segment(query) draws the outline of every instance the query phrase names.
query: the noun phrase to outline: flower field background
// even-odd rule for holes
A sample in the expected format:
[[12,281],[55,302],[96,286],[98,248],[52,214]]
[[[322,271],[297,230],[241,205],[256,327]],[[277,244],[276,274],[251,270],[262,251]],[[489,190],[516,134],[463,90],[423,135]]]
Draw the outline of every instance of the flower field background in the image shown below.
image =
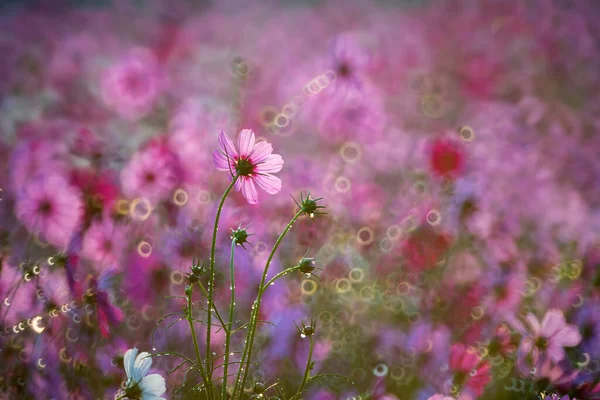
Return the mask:
[[198,2],[149,0],[77,4],[66,1],[12,2],[0,10],[0,399],[292,399],[299,400],[600,399],[600,4],[593,0],[459,0],[419,2],[362,1],[230,1]]

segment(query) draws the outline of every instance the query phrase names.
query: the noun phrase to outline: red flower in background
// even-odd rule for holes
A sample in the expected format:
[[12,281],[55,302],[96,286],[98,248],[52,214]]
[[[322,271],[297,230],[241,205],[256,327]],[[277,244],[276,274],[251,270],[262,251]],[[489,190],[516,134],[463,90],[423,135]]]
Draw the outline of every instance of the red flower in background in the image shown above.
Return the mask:
[[462,150],[458,144],[450,140],[439,138],[432,143],[430,151],[430,164],[433,172],[437,175],[444,178],[455,178],[462,172],[464,165],[464,155]]
[[442,258],[450,246],[450,241],[447,235],[439,233],[429,226],[425,225],[416,229],[406,240],[402,248],[402,254],[405,258],[409,266],[418,270],[433,268]]

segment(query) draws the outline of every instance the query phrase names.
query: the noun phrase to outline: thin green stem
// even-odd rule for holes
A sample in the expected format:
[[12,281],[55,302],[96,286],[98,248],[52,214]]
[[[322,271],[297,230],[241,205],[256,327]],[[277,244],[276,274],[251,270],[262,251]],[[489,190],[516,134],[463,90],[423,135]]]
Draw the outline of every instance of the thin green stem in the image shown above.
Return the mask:
[[[227,324],[225,323],[217,309],[215,304],[213,303],[212,309],[214,310],[215,314],[215,315],[221,324],[222,327],[224,331],[227,331]],[[197,283],[200,288],[205,296],[208,297],[208,293],[203,284],[199,281]]]
[[212,318],[212,314],[209,309],[214,307],[213,302],[215,271],[215,253],[218,225],[224,202],[229,193],[234,186],[239,176],[236,174],[222,196],[217,211],[214,224],[210,257],[210,263],[208,287],[208,307],[209,311],[207,317],[206,352],[207,360],[209,361],[208,370],[208,381],[212,382],[212,373],[211,340]]
[[231,334],[234,320],[235,296],[235,287],[234,264],[234,255],[235,247],[237,243],[235,237],[232,241],[230,259],[230,290],[231,294],[230,299],[228,326],[226,333],[225,352],[223,368],[223,376],[222,399],[226,400],[227,390],[228,367],[229,363]]
[[[212,385],[206,374],[202,365],[202,359],[196,335],[193,318],[192,317],[192,293],[191,291],[188,297],[188,302],[187,319],[189,323],[190,327],[191,334],[193,339],[196,356],[201,375],[206,388],[208,398],[211,399],[213,398],[212,391]],[[192,286],[189,287],[193,290]]]
[[299,270],[300,266],[295,266],[282,271],[269,280],[264,286],[263,291],[264,291],[278,279],[283,276],[289,273],[294,271]]
[[234,389],[234,398],[237,391],[242,392],[248,376],[248,369],[251,361],[252,351],[258,320],[259,311],[265,287],[265,283],[269,267],[275,253],[283,239],[296,221],[304,212],[303,210],[299,210],[293,217],[287,225],[276,241],[268,257],[262,276],[256,300],[253,304],[253,309],[241,361],[240,368]]
[[303,379],[294,398],[298,397],[298,399],[301,395],[305,385],[307,383],[311,368],[312,357],[314,346],[314,342],[312,334],[310,337],[309,335],[310,343],[310,348],[307,362],[305,372],[303,378]]

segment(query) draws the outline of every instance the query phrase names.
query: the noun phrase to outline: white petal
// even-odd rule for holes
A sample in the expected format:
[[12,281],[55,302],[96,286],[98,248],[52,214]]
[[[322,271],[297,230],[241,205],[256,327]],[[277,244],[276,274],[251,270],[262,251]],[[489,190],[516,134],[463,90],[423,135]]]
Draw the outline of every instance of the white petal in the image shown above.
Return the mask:
[[152,360],[149,353],[145,352],[141,352],[137,357],[135,361],[134,368],[134,381],[138,382],[146,375],[152,364]]
[[138,350],[137,348],[127,350],[124,356],[124,366],[127,377],[130,378],[132,377],[132,373],[134,369],[134,365]]
[[165,379],[161,375],[157,374],[152,374],[143,378],[140,383],[139,386],[143,393],[143,399],[150,398],[146,396],[160,396],[166,392],[166,388]]

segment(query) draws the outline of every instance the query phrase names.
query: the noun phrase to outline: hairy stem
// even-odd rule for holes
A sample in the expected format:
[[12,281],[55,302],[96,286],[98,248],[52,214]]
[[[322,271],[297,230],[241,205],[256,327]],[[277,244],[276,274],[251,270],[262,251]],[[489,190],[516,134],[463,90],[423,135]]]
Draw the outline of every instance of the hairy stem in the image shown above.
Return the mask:
[[285,236],[299,217],[303,214],[303,210],[299,210],[290,221],[278,238],[273,247],[268,257],[262,276],[258,292],[257,297],[254,303],[243,353],[240,363],[240,368],[234,389],[234,398],[237,391],[242,392],[248,376],[248,370],[251,360],[253,344],[255,336],[261,302],[265,287],[265,282],[270,264],[278,247]]
[[228,326],[226,330],[225,352],[223,369],[223,376],[222,399],[225,400],[227,393],[227,384],[230,347],[230,342],[234,318],[235,298],[235,287],[234,264],[234,255],[235,247],[237,243],[235,237],[232,241],[230,260],[230,291],[231,293],[228,322]]
[[211,399],[213,398],[212,391],[212,385],[205,372],[202,364],[203,362],[200,352],[195,330],[194,323],[192,316],[192,293],[191,291],[188,297],[188,302],[187,319],[189,323],[190,327],[191,334],[193,339],[195,352],[199,369],[205,386],[208,398]]
[[209,363],[207,367],[208,371],[208,381],[212,383],[212,371],[211,342],[212,316],[210,309],[215,307],[213,298],[214,294],[215,264],[215,253],[218,225],[224,202],[229,193],[235,184],[239,176],[236,174],[225,191],[218,206],[214,224],[210,257],[210,263],[208,287],[208,307],[209,311],[207,317],[206,352],[206,356]]
[[284,270],[279,273],[269,280],[264,286],[264,288],[262,288],[263,292],[278,279],[283,276],[289,273],[294,271],[299,270],[300,266],[296,266]]
[[310,348],[308,358],[304,375],[300,385],[296,394],[293,398],[300,398],[301,395],[305,385],[307,383],[311,368],[312,357],[314,346],[314,342],[312,334],[310,337],[309,335],[310,343]]

